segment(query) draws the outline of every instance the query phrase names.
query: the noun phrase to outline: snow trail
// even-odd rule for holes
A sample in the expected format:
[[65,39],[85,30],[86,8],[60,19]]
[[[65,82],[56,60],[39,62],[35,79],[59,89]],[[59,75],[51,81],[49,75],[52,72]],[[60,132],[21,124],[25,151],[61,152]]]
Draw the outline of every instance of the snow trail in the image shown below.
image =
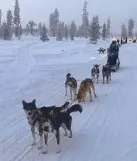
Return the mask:
[[[73,120],[72,131],[73,129],[73,138],[71,139],[64,137],[61,130],[61,147],[62,151],[60,154],[56,154],[56,142],[52,135],[49,144],[49,152],[47,155],[43,155],[38,151],[37,147],[31,147],[31,133],[24,113],[22,109],[21,100],[31,101],[32,99],[36,98],[38,107],[45,105],[60,105],[70,98],[64,96],[65,92],[64,86],[65,76],[66,72],[70,72],[75,77],[80,80],[90,77],[91,66],[96,62],[102,65],[105,64],[106,60],[104,56],[98,55],[96,50],[102,45],[102,47],[108,47],[108,44],[100,44],[96,46],[91,46],[83,43],[83,41],[77,41],[68,46],[67,42],[63,42],[55,44],[50,42],[46,44],[39,43],[38,41],[34,41],[25,43],[13,55],[19,59],[12,60],[14,61],[10,70],[5,70],[5,74],[2,72],[1,82],[0,82],[2,94],[0,101],[1,108],[0,109],[0,128],[1,132],[0,139],[0,149],[1,161],[5,160],[12,161],[35,161],[39,160],[43,161],[47,160],[54,161],[93,161],[105,161],[109,160],[114,161],[135,161],[137,157],[136,151],[137,149],[137,119],[136,115],[137,111],[136,104],[137,87],[136,85],[137,77],[136,72],[137,68],[136,61],[136,52],[137,44],[131,44],[123,45],[120,49],[121,68],[117,72],[112,74],[112,82],[109,84],[102,84],[102,77],[100,77],[100,83],[95,85],[98,97],[91,102],[89,102],[89,97],[87,97],[86,102],[82,103],[83,109],[83,114],[76,113],[72,114]],[[91,58],[96,57],[92,61]]]

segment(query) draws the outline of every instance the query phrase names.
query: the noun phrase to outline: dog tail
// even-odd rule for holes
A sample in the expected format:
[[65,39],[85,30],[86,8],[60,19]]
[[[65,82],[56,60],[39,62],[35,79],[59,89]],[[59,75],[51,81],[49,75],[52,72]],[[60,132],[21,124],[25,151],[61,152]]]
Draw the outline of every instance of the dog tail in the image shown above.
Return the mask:
[[61,106],[61,110],[64,110],[68,107],[69,103],[70,102],[65,102],[64,105]]
[[80,112],[80,114],[83,110],[82,111],[82,106],[78,104],[74,104],[76,105],[72,105],[68,110],[67,108],[67,113],[69,113],[69,114],[73,112]]

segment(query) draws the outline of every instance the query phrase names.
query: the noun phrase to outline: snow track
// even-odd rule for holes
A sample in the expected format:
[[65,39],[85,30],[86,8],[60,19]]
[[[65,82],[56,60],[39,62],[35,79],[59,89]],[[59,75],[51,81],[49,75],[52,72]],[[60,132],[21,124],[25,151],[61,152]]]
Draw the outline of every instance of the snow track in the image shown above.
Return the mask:
[[[60,154],[56,154],[56,143],[55,138],[51,134],[49,145],[49,153],[46,155],[42,155],[35,145],[35,147],[30,146],[32,137],[30,131],[25,115],[22,109],[21,100],[31,101],[32,99],[36,98],[38,107],[45,105],[60,105],[70,98],[64,96],[65,92],[64,86],[65,76],[66,72],[71,72],[76,79],[81,80],[90,77],[90,72],[92,64],[96,61],[102,65],[106,62],[105,57],[98,56],[96,52],[97,48],[101,46],[108,48],[107,44],[100,44],[96,47],[88,45],[84,45],[84,41],[77,41],[74,43],[61,42],[56,44],[50,42],[45,44],[36,41],[31,42],[21,42],[23,43],[20,48],[13,49],[13,57],[15,58],[11,64],[10,68],[1,73],[0,89],[1,91],[0,106],[0,128],[1,132],[0,137],[0,161],[6,160],[11,161],[43,161],[47,160],[54,161],[105,161],[136,161],[137,155],[136,151],[137,149],[137,112],[136,103],[137,87],[136,83],[137,79],[136,73],[137,69],[136,60],[136,52],[137,44],[131,44],[123,45],[120,50],[121,69],[112,75],[112,82],[109,84],[102,84],[102,76],[100,79],[100,83],[95,85],[96,91],[98,97],[91,102],[89,102],[89,97],[87,97],[86,102],[82,103],[83,109],[83,114],[77,113],[72,114],[73,120],[72,131],[73,129],[73,138],[71,139],[64,137],[61,130],[61,147],[62,151]],[[95,58],[95,60],[91,60],[90,57]]]

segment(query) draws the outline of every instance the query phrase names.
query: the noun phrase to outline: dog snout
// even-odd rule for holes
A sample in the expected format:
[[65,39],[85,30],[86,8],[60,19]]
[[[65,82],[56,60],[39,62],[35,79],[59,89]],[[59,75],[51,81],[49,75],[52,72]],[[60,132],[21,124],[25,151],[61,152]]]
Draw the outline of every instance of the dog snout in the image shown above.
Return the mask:
[[28,112],[29,117],[31,115],[33,114],[30,112]]
[[49,132],[49,128],[50,127],[46,126],[44,127],[44,131]]

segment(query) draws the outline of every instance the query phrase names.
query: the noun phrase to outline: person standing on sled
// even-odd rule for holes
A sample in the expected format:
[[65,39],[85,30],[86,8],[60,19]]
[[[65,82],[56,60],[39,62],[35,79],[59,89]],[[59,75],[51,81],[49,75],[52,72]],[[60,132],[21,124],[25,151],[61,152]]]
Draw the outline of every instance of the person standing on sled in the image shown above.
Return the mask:
[[114,38],[109,48],[108,53],[109,51],[107,64],[113,65],[117,65],[116,64],[117,59],[120,59],[118,58],[119,52],[119,47],[116,40]]

